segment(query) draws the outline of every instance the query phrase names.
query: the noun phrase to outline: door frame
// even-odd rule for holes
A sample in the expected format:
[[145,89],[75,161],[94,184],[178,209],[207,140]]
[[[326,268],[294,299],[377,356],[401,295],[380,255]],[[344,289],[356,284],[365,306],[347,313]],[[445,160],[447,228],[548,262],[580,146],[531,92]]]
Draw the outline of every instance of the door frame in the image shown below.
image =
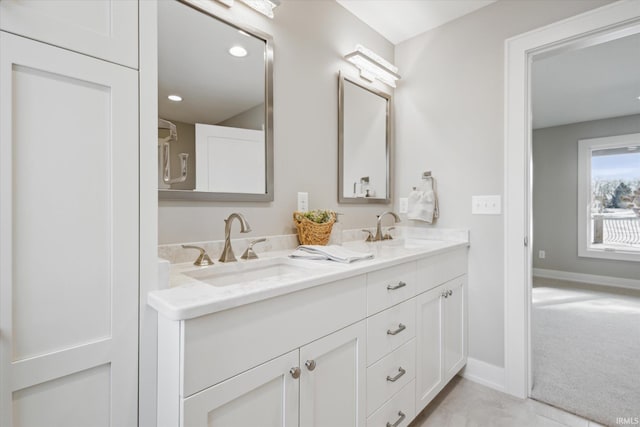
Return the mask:
[[504,204],[505,208],[504,235],[504,284],[505,392],[523,399],[529,396],[531,388],[530,376],[531,372],[530,317],[532,267],[532,215],[531,96],[530,70],[533,57],[541,57],[586,47],[640,32],[640,0],[622,0],[505,40],[505,106],[504,153],[505,171]]

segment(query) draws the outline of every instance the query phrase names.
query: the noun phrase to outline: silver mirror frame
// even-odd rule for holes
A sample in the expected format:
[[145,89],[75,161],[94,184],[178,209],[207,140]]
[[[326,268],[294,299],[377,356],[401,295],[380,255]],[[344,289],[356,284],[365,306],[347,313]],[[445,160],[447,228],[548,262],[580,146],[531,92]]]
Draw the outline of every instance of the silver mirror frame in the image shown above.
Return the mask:
[[[392,133],[391,124],[392,122],[391,117],[392,111],[391,104],[392,96],[375,88],[345,76],[340,71],[338,74],[339,83],[338,92],[338,202],[352,204],[390,204],[392,199],[392,179],[393,174],[392,165],[392,142],[391,137]],[[344,155],[344,82],[347,81],[359,87],[383,98],[386,100],[386,163],[387,167],[386,174],[386,198],[345,197],[343,193],[344,179],[344,166],[345,162]]]
[[209,192],[198,192],[191,190],[158,190],[158,196],[160,200],[182,200],[224,202],[269,202],[274,200],[274,154],[273,131],[273,40],[272,36],[249,26],[238,23],[228,18],[221,17],[209,10],[203,5],[201,0],[177,0],[180,2],[204,14],[264,41],[265,45],[265,142],[265,160],[265,194]]

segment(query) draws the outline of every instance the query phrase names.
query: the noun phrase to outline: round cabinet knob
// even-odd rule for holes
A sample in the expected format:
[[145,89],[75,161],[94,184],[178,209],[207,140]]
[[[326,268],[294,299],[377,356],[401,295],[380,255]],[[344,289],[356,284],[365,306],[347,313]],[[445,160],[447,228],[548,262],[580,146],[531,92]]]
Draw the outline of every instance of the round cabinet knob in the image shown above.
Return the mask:
[[300,374],[301,372],[299,367],[293,367],[295,368],[291,368],[289,372],[294,379],[298,379],[300,376]]
[[305,365],[309,371],[313,371],[316,367],[316,363],[315,360],[307,360],[305,363]]
[[448,297],[448,293],[449,292],[445,291],[441,294],[442,297],[446,298]]
[[451,290],[450,291],[449,289],[448,294],[450,297],[453,293],[453,291]]

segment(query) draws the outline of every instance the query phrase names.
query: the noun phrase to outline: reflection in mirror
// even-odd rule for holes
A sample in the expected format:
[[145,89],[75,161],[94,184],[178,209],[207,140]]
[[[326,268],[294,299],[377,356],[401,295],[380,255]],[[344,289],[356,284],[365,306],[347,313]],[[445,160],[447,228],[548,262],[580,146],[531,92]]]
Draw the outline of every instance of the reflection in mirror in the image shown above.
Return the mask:
[[161,198],[193,199],[227,201],[273,201],[273,172],[271,74],[272,58],[270,37],[224,22],[182,1],[163,1],[158,3],[158,185]]
[[360,84],[340,75],[339,82],[339,203],[389,203],[390,199],[390,116],[390,95]]

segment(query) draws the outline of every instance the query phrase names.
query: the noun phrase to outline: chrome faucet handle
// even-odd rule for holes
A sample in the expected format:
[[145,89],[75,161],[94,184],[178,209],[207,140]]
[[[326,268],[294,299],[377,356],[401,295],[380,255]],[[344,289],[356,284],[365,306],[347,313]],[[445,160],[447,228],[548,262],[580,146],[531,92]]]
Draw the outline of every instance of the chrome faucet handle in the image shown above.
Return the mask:
[[374,241],[374,237],[372,232],[370,230],[366,229],[362,229],[362,231],[368,233],[365,241],[368,242]]
[[193,264],[197,266],[202,266],[213,265],[214,263],[209,256],[204,248],[198,246],[186,245],[180,245],[185,249],[196,249],[200,251],[200,253],[196,260],[195,260]]
[[264,238],[259,238],[261,239],[257,239],[250,242],[247,248],[240,258],[246,260],[257,259],[258,257],[254,250],[253,251],[253,246],[258,243],[264,242],[268,239]]
[[393,226],[388,228],[386,233],[383,235],[382,240],[392,240],[393,238],[393,237],[390,233],[391,231],[395,229],[395,227]]

